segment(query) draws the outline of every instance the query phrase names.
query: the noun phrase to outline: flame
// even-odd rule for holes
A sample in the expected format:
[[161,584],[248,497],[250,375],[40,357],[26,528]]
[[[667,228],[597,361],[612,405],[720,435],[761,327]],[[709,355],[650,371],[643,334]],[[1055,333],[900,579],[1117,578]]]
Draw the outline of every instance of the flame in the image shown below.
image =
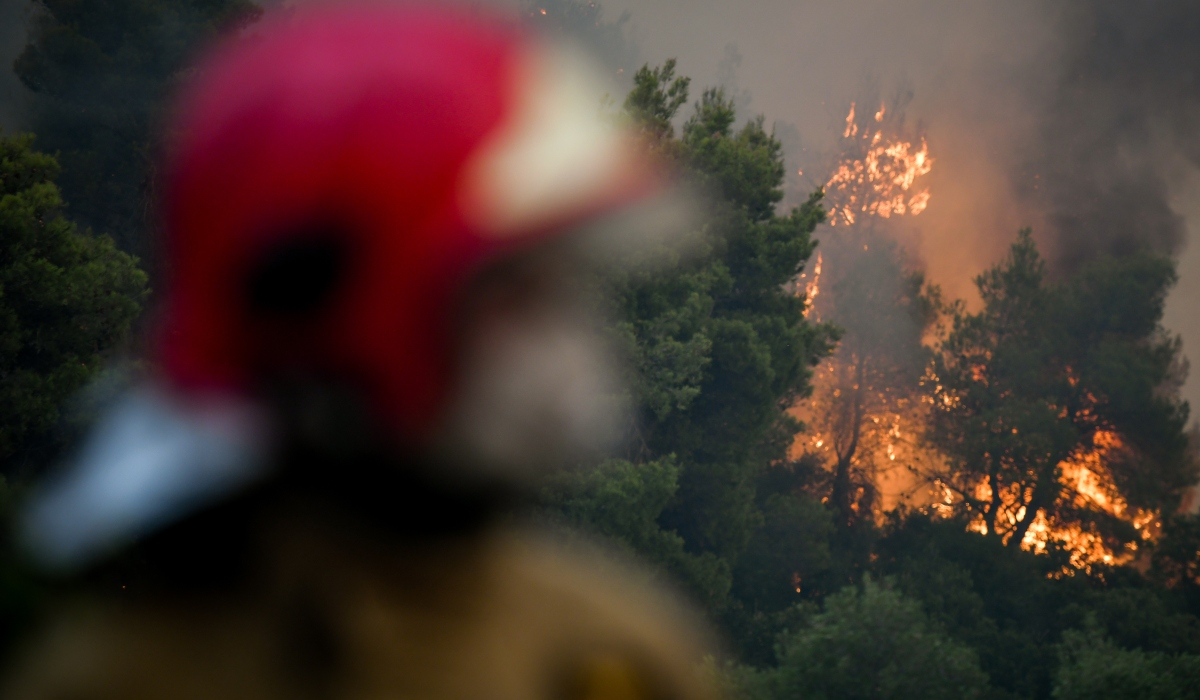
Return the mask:
[[[1097,510],[1130,523],[1143,541],[1156,539],[1160,525],[1160,513],[1131,508],[1119,492],[1106,463],[1123,445],[1119,435],[1113,431],[1098,430],[1093,437],[1091,447],[1058,465],[1063,493],[1061,497],[1077,508]],[[1051,541],[1056,542],[1070,552],[1070,567],[1090,573],[1094,564],[1118,565],[1133,563],[1139,549],[1137,540],[1126,544],[1123,550],[1114,550],[1098,533],[1073,525],[1059,524],[1048,518],[1044,510],[1039,510],[1020,544],[1024,550],[1043,552]],[[1063,570],[1068,575],[1074,572]]]
[[856,120],[856,105],[852,102],[846,121],[843,139],[848,140],[846,151],[825,186],[830,205],[829,216],[831,225],[853,225],[860,214],[884,218],[906,215],[917,216],[927,208],[930,198],[929,189],[915,190],[916,181],[931,171],[933,164],[926,141],[922,138],[919,145],[885,134],[883,123],[886,113],[885,104],[874,115],[877,127],[860,130]]
[[[1019,546],[1035,553],[1045,553],[1053,545],[1068,553],[1068,562],[1055,576],[1072,576],[1079,570],[1090,574],[1096,565],[1123,565],[1136,563],[1140,549],[1138,540],[1116,547],[1098,531],[1075,522],[1062,521],[1041,508],[1031,515],[1025,507],[1030,493],[1017,483],[1009,483],[1001,490],[996,522],[1006,544],[1016,525],[1032,518]],[[1140,541],[1151,541],[1157,537],[1161,526],[1161,513],[1130,507],[1117,488],[1107,464],[1123,446],[1119,435],[1110,430],[1097,430],[1088,447],[1058,464],[1059,510],[1068,509],[1098,511],[1131,524],[1139,533]],[[944,499],[930,508],[934,512],[948,517],[959,504],[952,491],[943,485]],[[992,486],[984,480],[975,486],[973,496],[978,502],[989,502],[992,497]],[[984,514],[976,514],[967,529],[984,534],[989,534]]]
[[920,438],[925,408],[918,398],[893,388],[874,383],[881,377],[868,377],[862,386],[857,383],[854,368],[855,359],[851,354],[839,352],[824,362],[814,374],[812,395],[796,402],[788,412],[807,426],[807,431],[796,434],[789,451],[789,458],[795,460],[806,454],[820,456],[828,468],[832,469],[846,450],[852,428],[850,413],[846,408],[860,390],[865,411],[855,454],[851,462],[855,478],[869,482],[873,491],[872,514],[881,522],[886,513],[902,505],[941,503],[945,494],[931,493],[927,484],[917,479],[918,467],[941,458],[929,451]]
[[[795,293],[798,297],[803,293],[808,302],[803,313],[806,318],[811,313],[814,307],[814,303],[820,292],[819,284],[822,272],[823,262],[822,254],[818,250],[816,261],[813,270],[813,279],[805,284],[802,292],[799,283],[795,287]],[[807,273],[802,273],[799,279],[803,279],[807,277]]]
[[[852,507],[870,508],[880,517],[887,509],[903,506],[920,508],[948,517],[963,510],[970,498],[984,504],[992,502],[992,485],[986,482],[965,485],[948,475],[945,458],[920,438],[925,413],[940,404],[956,406],[961,397],[943,389],[937,377],[927,371],[924,381],[938,388],[931,396],[905,396],[895,388],[857,385],[851,370],[854,358],[837,354],[814,375],[812,396],[793,405],[791,413],[810,428],[795,437],[790,453],[792,460],[804,454],[821,454],[828,465],[836,464],[848,441],[844,406],[848,398],[865,388],[867,410],[853,466],[867,495]],[[1068,576],[1100,566],[1144,563],[1145,543],[1158,537],[1162,514],[1131,507],[1119,491],[1109,466],[1125,447],[1118,433],[1098,428],[1085,446],[1056,466],[1057,484],[1042,484],[1038,487],[1056,492],[1054,507],[1034,509],[1027,507],[1033,493],[1028,483],[1002,483],[994,520],[997,533],[989,533],[989,519],[974,510],[967,529],[983,534],[999,534],[1006,543],[1027,523],[1019,546],[1037,554],[1056,549],[1066,552],[1068,561],[1055,576]],[[852,225],[864,217],[918,216],[926,210],[932,197],[922,178],[931,172],[934,162],[925,139],[905,139],[888,126],[896,121],[884,105],[860,126],[854,102],[845,119],[843,155],[825,185],[831,225]],[[1088,511],[1129,523],[1138,534],[1133,542],[1115,541],[1085,515]],[[794,293],[808,298],[805,315],[809,314],[820,291],[822,260],[819,254],[809,282],[796,279]],[[987,368],[981,365],[971,372],[976,382],[988,383]],[[1093,410],[1085,406],[1079,417],[1087,419]],[[929,478],[940,473],[946,481]]]

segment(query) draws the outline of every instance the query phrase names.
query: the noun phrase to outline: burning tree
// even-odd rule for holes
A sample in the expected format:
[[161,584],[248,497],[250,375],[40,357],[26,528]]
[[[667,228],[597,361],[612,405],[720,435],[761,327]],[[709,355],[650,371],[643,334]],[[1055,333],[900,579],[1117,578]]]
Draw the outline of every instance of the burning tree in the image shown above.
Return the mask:
[[[1175,277],[1170,261],[1141,255],[1098,261],[1062,283],[1050,283],[1029,232],[1023,232],[1007,260],[978,278],[984,309],[972,315],[960,304],[943,308],[935,288],[923,288],[921,278],[906,270],[903,251],[888,239],[886,218],[920,215],[929,201],[929,190],[919,184],[934,164],[924,139],[904,136],[900,100],[892,108],[860,115],[852,104],[842,135],[843,152],[827,183],[831,217],[840,234],[824,245],[822,263],[804,289],[817,316],[825,315],[845,330],[836,355],[818,371],[812,397],[796,409],[811,431],[797,438],[792,455],[819,454],[831,471],[827,497],[845,526],[897,505],[931,506],[944,515],[965,514],[972,529],[1034,551],[1065,549],[1072,569],[1132,560],[1144,540],[1153,539],[1163,513],[1172,511],[1194,472],[1184,432],[1187,408],[1177,397],[1183,369],[1178,343],[1161,329],[1162,303]],[[921,343],[942,310],[952,326],[932,355]]]
[[891,111],[883,103],[870,119],[856,113],[856,103],[852,103],[845,121],[840,158],[825,186],[829,204],[829,218],[831,225],[850,225],[864,217],[889,218],[893,216],[918,215],[927,208],[931,195],[929,189],[917,187],[917,181],[931,171],[934,162],[924,138],[908,139],[903,136],[903,121],[900,116],[902,104],[898,100]]
[[919,419],[923,405],[919,399],[919,383],[930,356],[922,341],[939,305],[936,288],[926,287],[923,276],[905,269],[899,247],[869,232],[850,230],[832,245],[831,257],[839,262],[835,280],[825,280],[830,292],[822,300],[821,307],[844,331],[835,356],[819,370],[812,399],[799,412],[810,428],[797,445],[798,451],[821,455],[830,466],[831,482],[829,498],[842,525],[849,525],[863,517],[870,518],[880,499],[880,483],[908,473],[918,451]]
[[1166,334],[1160,325],[1166,293],[1176,278],[1171,261],[1146,255],[1098,260],[1063,282],[1051,283],[1029,231],[1022,231],[1006,259],[976,279],[984,307],[976,314],[957,308],[925,381],[927,402],[931,409],[928,438],[947,458],[944,468],[928,474],[946,494],[945,510],[968,514],[973,527],[1010,545],[1038,549],[1057,543],[1070,551],[1074,567],[1130,559],[1161,513],[1171,511],[1196,473],[1186,438],[1187,405],[1177,398],[1182,369],[1179,340]]
[[818,455],[830,468],[829,498],[843,527],[873,516],[880,506],[896,505],[882,495],[883,483],[911,482],[910,468],[920,457],[918,440],[920,420],[919,380],[930,357],[921,343],[939,305],[937,289],[925,285],[924,277],[907,263],[905,252],[880,230],[881,219],[922,213],[930,198],[929,190],[917,187],[918,180],[930,172],[933,163],[924,140],[915,141],[903,134],[902,100],[897,99],[890,110],[884,105],[872,114],[858,114],[852,103],[842,132],[841,153],[825,186],[832,225],[842,227],[824,243],[812,279],[800,278],[812,312],[830,318],[844,330],[837,352],[816,374],[814,394],[794,411],[810,428],[793,446],[793,456]]

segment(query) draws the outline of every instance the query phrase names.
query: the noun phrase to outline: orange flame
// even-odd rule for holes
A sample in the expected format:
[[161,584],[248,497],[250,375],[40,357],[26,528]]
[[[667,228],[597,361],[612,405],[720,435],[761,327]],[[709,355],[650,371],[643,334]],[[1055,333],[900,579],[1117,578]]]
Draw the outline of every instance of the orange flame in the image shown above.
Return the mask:
[[906,215],[917,216],[927,208],[930,198],[929,189],[914,190],[916,181],[931,171],[934,160],[930,157],[927,142],[922,138],[918,148],[914,143],[885,135],[882,125],[886,112],[885,104],[875,114],[875,121],[880,127],[860,131],[855,118],[857,106],[852,102],[847,118],[843,138],[852,142],[824,187],[830,202],[830,225],[854,224],[859,214],[884,218]]
[[[798,283],[795,288],[795,295],[800,296],[803,292],[804,297],[808,302],[802,314],[806,317],[811,313],[814,307],[814,303],[820,292],[819,284],[822,272],[823,260],[822,254],[818,250],[816,261],[813,270],[813,276],[811,280],[805,284],[802,292]],[[807,277],[807,273],[802,273],[799,279],[803,279]]]
[[[1022,549],[1036,553],[1046,552],[1053,543],[1068,553],[1068,564],[1055,576],[1074,575],[1077,570],[1091,573],[1095,565],[1122,565],[1134,563],[1140,549],[1138,540],[1116,548],[1100,533],[1074,522],[1061,522],[1042,508],[1030,515],[1023,504],[1027,495],[1019,484],[1011,484],[1001,494],[997,522],[1007,530],[1032,517],[1021,543]],[[1156,539],[1161,523],[1160,513],[1131,508],[1120,493],[1106,464],[1124,446],[1115,431],[1099,430],[1093,437],[1091,446],[1058,465],[1060,495],[1058,504],[1079,509],[1091,509],[1128,522],[1139,532],[1141,542]],[[948,515],[954,511],[956,503],[949,489],[945,489],[945,504],[933,504],[933,512]],[[973,495],[978,501],[987,502],[992,498],[992,487],[986,481],[978,484]],[[969,529],[985,535],[989,532],[982,513],[971,522]]]
[[883,377],[876,375],[864,377],[865,384],[858,384],[853,365],[855,357],[840,351],[813,374],[813,394],[796,402],[788,412],[804,423],[808,429],[795,435],[789,450],[789,459],[796,460],[807,454],[820,456],[828,469],[832,469],[841,457],[845,456],[853,427],[851,412],[844,410],[853,400],[853,393],[863,391],[860,398],[864,410],[856,450],[851,462],[855,478],[869,481],[874,494],[871,505],[873,515],[882,523],[886,513],[902,506],[925,505],[941,501],[917,476],[918,470],[941,458],[929,450],[920,438],[925,409],[918,398],[877,382]]
[[[1059,464],[1060,482],[1064,488],[1063,497],[1069,499],[1077,508],[1093,508],[1130,523],[1139,533],[1142,541],[1154,539],[1161,525],[1159,513],[1137,509],[1131,509],[1117,488],[1105,463],[1115,452],[1124,448],[1120,438],[1115,432],[1100,430],[1093,437],[1091,448],[1074,457]],[[1120,565],[1133,562],[1139,549],[1137,541],[1126,544],[1123,551],[1114,551],[1099,534],[1085,530],[1076,525],[1064,526],[1055,523],[1040,509],[1021,543],[1022,548],[1036,552],[1044,551],[1051,541],[1057,542],[1070,552],[1070,564],[1074,569],[1089,571],[1094,564]]]

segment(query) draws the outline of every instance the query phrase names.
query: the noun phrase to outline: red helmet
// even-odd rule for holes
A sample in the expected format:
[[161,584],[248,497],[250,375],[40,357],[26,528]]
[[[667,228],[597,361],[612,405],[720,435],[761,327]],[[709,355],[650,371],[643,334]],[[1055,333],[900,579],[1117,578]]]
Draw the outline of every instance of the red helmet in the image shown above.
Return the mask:
[[454,307],[479,270],[564,230],[570,224],[645,192],[653,176],[628,145],[601,120],[597,99],[570,54],[554,50],[507,26],[444,11],[374,7],[314,9],[267,24],[258,36],[229,43],[204,63],[179,109],[178,144],[169,160],[167,214],[169,281],[161,354],[168,375],[183,387],[250,389],[265,378],[290,372],[326,374],[359,382],[375,410],[403,434],[420,442],[437,420],[450,388]]
[[[265,477],[272,417],[264,416],[262,394],[276,382],[331,380],[351,388],[383,430],[411,446],[441,450],[449,431],[452,452],[521,461],[511,437],[531,425],[565,434],[587,434],[596,385],[560,380],[579,365],[581,343],[558,332],[501,338],[491,358],[479,364],[456,362],[457,307],[486,269],[549,241],[571,226],[647,193],[659,179],[628,142],[605,121],[577,59],[506,26],[446,11],[345,6],[300,11],[217,48],[201,65],[179,105],[167,171],[166,219],[168,274],[158,353],[169,387],[151,382],[135,390],[100,422],[73,468],[33,500],[24,521],[26,543],[45,564],[72,567]],[[535,393],[564,395],[583,411],[572,416],[528,399]],[[474,394],[455,385],[459,374],[477,375],[485,369]],[[480,405],[509,408],[524,401],[534,409],[490,411],[499,421],[479,417]],[[536,431],[524,431],[525,445],[543,446]]]

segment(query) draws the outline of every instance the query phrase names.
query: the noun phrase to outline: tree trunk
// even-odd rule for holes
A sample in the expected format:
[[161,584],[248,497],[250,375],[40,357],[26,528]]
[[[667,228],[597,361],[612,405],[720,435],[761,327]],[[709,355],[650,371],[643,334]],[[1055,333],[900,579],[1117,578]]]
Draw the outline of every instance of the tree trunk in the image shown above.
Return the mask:
[[851,479],[851,468],[853,459],[856,453],[861,433],[864,410],[864,383],[866,359],[860,356],[856,360],[851,431],[851,438],[845,450],[839,452],[833,480],[831,499],[838,512],[840,526],[849,526],[854,522],[856,515],[853,509],[853,485]]
[[1015,523],[1012,536],[1009,540],[1007,546],[1014,547],[1019,547],[1032,522],[1036,517],[1038,511],[1042,506],[1042,496],[1044,489],[1041,488],[1042,479],[1039,479],[1034,485],[1030,499],[1025,505],[1025,515],[1023,519]]
[[987,516],[988,536],[1001,536],[996,528],[996,524],[999,510],[1002,503],[1000,495],[1000,486],[998,476],[999,469],[997,464],[995,458],[990,458],[990,467],[988,476],[991,489],[990,508]]

